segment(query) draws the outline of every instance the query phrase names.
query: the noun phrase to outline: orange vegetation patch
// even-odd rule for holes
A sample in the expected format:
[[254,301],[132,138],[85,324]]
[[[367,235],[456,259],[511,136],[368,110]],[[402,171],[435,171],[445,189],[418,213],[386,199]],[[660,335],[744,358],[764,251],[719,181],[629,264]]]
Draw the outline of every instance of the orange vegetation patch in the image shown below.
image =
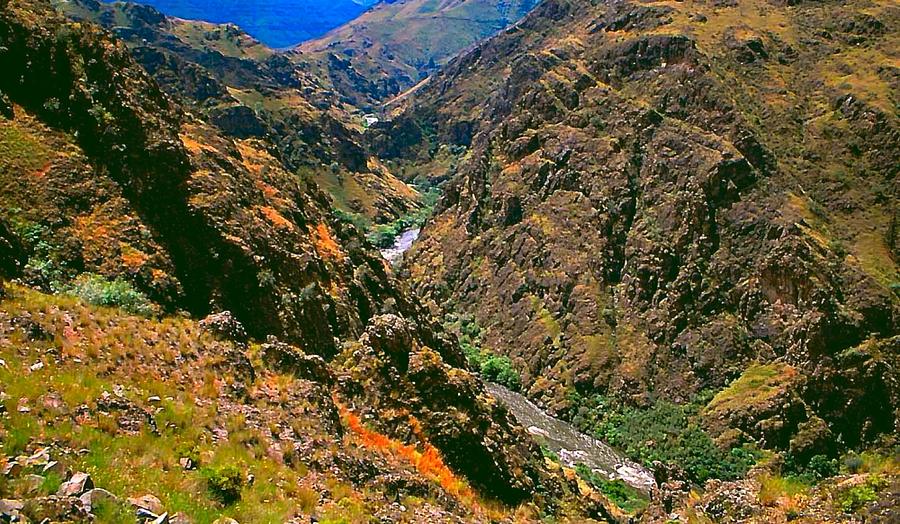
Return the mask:
[[143,266],[150,258],[146,253],[126,243],[120,243],[121,259],[124,265],[129,268],[136,270]]
[[42,168],[34,172],[33,176],[37,178],[44,178],[48,174],[52,167],[52,163],[47,161]]
[[320,222],[311,232],[311,238],[317,252],[321,257],[340,260],[344,258],[345,256],[337,243],[331,234],[326,224]]
[[244,166],[253,174],[258,176],[262,174],[262,170],[265,165],[271,162],[272,158],[267,152],[261,151],[248,142],[244,141],[237,144]]
[[[365,427],[357,416],[341,405],[340,410],[343,419],[351,431],[358,436],[365,447],[377,450],[386,454],[393,454],[401,457],[411,463],[420,474],[437,482],[448,492],[462,501],[471,505],[477,504],[476,495],[466,482],[458,478],[445,464],[438,450],[428,443],[423,444],[424,451],[420,451],[413,445],[405,444]],[[418,421],[410,416],[410,423],[418,431]]]
[[260,180],[255,180],[254,184],[259,190],[263,192],[267,199],[272,199],[279,195],[279,190],[272,186]]
[[204,151],[205,147],[200,143],[189,136],[185,134],[180,135],[181,140],[184,145],[190,152],[194,154],[198,154]]
[[84,242],[106,242],[110,237],[110,226],[116,227],[117,223],[110,224],[111,221],[100,212],[96,210],[92,214],[79,216],[75,220],[75,234]]
[[270,222],[277,227],[284,229],[291,230],[295,228],[294,224],[288,220],[275,209],[269,206],[259,206],[258,208],[268,220]]

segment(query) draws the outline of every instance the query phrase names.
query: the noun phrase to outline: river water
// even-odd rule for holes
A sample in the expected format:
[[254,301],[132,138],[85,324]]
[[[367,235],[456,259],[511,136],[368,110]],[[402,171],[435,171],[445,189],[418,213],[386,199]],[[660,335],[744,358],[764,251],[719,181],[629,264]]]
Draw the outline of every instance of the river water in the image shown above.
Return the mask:
[[420,228],[413,228],[404,231],[398,236],[395,239],[394,245],[388,248],[380,250],[382,255],[389,263],[394,264],[399,261],[403,254],[405,252],[409,249],[418,237],[420,233]]
[[540,442],[559,456],[562,463],[569,468],[582,464],[611,480],[619,479],[640,490],[648,492],[655,483],[652,472],[629,459],[603,442],[580,432],[570,424],[550,416],[525,397],[497,384],[485,382],[486,387],[493,396],[502,402],[524,427]]
[[[632,486],[647,493],[655,483],[652,472],[627,458],[603,442],[580,432],[570,424],[550,416],[525,397],[497,384],[486,382],[486,387],[493,396],[503,403],[522,425],[540,442],[559,456],[562,463],[569,468],[582,464],[611,480],[620,479]],[[396,238],[393,247],[381,250],[382,255],[390,264],[395,264],[412,245],[420,234],[420,228],[413,228],[404,231]]]

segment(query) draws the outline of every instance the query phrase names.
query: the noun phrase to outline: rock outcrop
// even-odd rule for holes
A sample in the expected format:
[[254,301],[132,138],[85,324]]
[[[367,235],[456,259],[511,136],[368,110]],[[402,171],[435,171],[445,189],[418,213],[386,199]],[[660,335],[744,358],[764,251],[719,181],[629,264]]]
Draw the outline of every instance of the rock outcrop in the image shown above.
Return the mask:
[[341,390],[355,410],[370,418],[387,433],[412,442],[422,440],[436,447],[451,468],[463,474],[480,491],[511,505],[534,499],[546,503],[559,493],[541,467],[539,449],[523,429],[515,424],[506,410],[488,395],[480,381],[473,374],[448,364],[461,358],[455,346],[429,347],[416,333],[415,326],[395,315],[384,315],[374,318],[357,344],[350,346],[338,360],[342,373],[338,378]]

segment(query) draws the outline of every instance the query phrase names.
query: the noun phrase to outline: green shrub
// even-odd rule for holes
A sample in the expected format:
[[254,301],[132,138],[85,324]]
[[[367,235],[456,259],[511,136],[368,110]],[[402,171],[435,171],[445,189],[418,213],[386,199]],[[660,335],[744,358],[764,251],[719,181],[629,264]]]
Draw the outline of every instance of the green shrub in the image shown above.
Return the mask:
[[578,406],[577,412],[567,414],[568,418],[581,430],[590,433],[623,451],[629,457],[649,467],[655,461],[675,464],[681,467],[692,481],[702,483],[711,478],[730,480],[741,477],[758,460],[757,452],[748,448],[738,447],[725,451],[716,446],[709,434],[699,425],[697,414],[706,395],[686,405],[679,405],[664,401],[658,401],[648,407],[624,406],[614,400],[599,395],[584,397],[573,391],[569,398],[571,407]]
[[480,372],[483,377],[488,380],[502,385],[514,391],[521,389],[521,380],[518,374],[512,366],[510,359],[504,356],[490,356],[481,362],[480,368]]
[[543,457],[547,458],[556,463],[560,463],[560,458],[558,454],[544,445],[541,445],[540,447]]
[[459,333],[459,343],[470,367],[480,373],[484,379],[504,386],[514,391],[519,391],[521,387],[521,378],[508,357],[493,354],[481,347],[481,329],[476,322],[467,316],[456,319],[448,319],[444,326],[450,331],[455,331]]
[[349,212],[336,208],[333,211],[337,219],[342,222],[354,225],[358,229],[361,231],[366,231],[370,226],[369,220],[359,213]]
[[825,455],[815,455],[810,460],[806,468],[806,472],[816,480],[820,480],[832,477],[839,473],[838,461]]
[[201,474],[206,481],[208,488],[213,495],[225,504],[230,504],[239,500],[245,479],[240,469],[233,465],[226,465],[222,466],[202,468]]
[[858,473],[864,465],[863,459],[859,455],[852,453],[846,456],[843,461],[843,465],[847,472],[854,474]]
[[837,459],[831,458],[825,455],[816,455],[810,458],[806,464],[798,463],[795,457],[790,453],[786,453],[782,469],[783,473],[796,477],[809,484],[814,484],[826,478],[833,477],[839,473],[839,465]]
[[155,311],[153,305],[147,297],[137,290],[126,280],[119,278],[111,281],[99,275],[86,273],[79,276],[68,289],[69,293],[78,297],[90,304],[105,307],[117,307],[134,314],[149,316]]
[[869,503],[877,501],[878,497],[877,493],[886,485],[884,479],[876,475],[872,475],[865,483],[847,488],[841,491],[837,495],[836,500],[841,510],[846,513],[854,513]]

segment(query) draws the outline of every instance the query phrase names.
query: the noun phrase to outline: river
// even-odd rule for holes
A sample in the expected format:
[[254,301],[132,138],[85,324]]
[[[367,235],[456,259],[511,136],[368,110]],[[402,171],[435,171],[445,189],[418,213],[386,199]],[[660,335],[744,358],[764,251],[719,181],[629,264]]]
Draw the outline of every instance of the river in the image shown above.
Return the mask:
[[496,398],[501,401],[525,428],[540,442],[559,456],[564,466],[571,467],[582,464],[611,480],[620,479],[641,491],[648,492],[655,483],[652,472],[629,459],[603,442],[580,432],[570,424],[550,416],[525,397],[497,384],[485,382],[487,389]]
[[[526,429],[550,450],[558,455],[564,466],[571,467],[582,464],[611,480],[620,479],[641,491],[648,492],[655,484],[652,472],[627,458],[603,442],[580,432],[570,424],[550,416],[525,397],[497,384],[485,382],[487,389],[496,398],[501,401]],[[413,228],[404,231],[396,238],[393,247],[381,250],[382,255],[390,264],[395,264],[412,245],[420,234],[420,228]]]
[[403,254],[405,252],[409,249],[418,237],[420,233],[420,228],[419,227],[406,230],[396,237],[392,247],[380,250],[382,255],[389,263],[394,264],[399,261]]

